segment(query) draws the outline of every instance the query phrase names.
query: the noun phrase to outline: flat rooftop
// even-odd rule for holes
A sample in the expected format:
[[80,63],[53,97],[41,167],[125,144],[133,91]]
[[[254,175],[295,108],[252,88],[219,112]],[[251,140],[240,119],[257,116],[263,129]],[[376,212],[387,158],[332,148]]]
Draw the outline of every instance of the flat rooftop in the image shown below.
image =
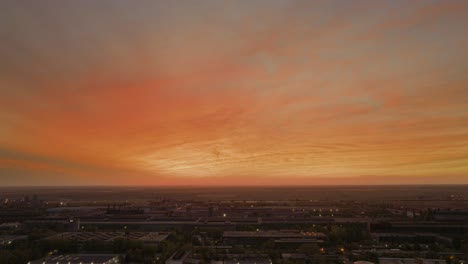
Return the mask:
[[379,264],[446,264],[446,260],[436,259],[428,259],[410,258],[379,258]]
[[28,262],[28,264],[86,264],[115,264],[119,263],[119,255],[115,254],[71,254],[69,255],[59,255],[51,256],[38,260]]
[[130,232],[127,234],[124,232],[66,232],[46,238],[53,241],[54,239],[61,240],[87,241],[91,240],[106,241],[111,241],[120,238],[135,240],[146,242],[157,243],[162,241],[166,239],[169,235],[169,233],[163,232]]
[[0,245],[6,245],[10,244],[15,241],[20,240],[26,240],[27,238],[27,236],[25,235],[2,235],[4,236],[0,236]]
[[302,238],[325,237],[324,233],[314,232],[297,232],[275,231],[264,231],[258,230],[260,231],[225,231],[222,235],[226,238]]
[[224,261],[224,264],[271,264],[272,262],[270,259],[266,258],[243,258],[239,259],[228,259]]

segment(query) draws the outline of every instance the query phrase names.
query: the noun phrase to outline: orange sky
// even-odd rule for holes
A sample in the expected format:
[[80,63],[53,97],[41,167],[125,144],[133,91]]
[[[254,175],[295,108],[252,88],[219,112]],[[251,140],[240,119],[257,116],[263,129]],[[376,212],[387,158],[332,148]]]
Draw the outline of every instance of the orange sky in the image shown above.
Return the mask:
[[274,185],[468,183],[468,14],[468,1],[212,1],[98,1],[1,1],[0,7],[0,185]]

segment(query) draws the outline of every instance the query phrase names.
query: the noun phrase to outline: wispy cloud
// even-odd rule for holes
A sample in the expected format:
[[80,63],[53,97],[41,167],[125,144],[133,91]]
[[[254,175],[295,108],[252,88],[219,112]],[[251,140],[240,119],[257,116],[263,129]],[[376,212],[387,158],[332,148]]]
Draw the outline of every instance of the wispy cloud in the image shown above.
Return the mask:
[[0,167],[0,184],[133,184],[242,184],[350,184],[362,181],[378,184],[413,183],[468,183],[468,138],[467,47],[468,5],[462,1],[354,1],[285,1],[221,2],[208,0],[201,3],[152,1],[139,3],[111,2],[4,2],[0,4]]

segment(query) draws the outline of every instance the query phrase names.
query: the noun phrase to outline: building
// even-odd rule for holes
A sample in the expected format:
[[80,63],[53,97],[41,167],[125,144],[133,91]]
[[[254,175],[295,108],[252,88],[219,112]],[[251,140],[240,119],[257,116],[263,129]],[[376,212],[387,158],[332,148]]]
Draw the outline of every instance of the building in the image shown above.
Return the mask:
[[27,236],[25,235],[2,235],[4,236],[0,236],[0,246],[10,245],[16,241],[25,240],[27,240]]
[[61,255],[49,256],[45,258],[38,260],[28,262],[28,264],[116,264],[121,263],[120,260],[119,255],[113,254],[72,254],[68,255]]
[[271,259],[267,258],[241,258],[237,259],[228,259],[224,261],[224,264],[272,264],[272,263]]
[[174,254],[165,261],[165,264],[183,264],[185,261],[189,256],[191,252],[190,251],[184,252],[186,251],[176,251]]
[[355,261],[354,264],[375,264],[373,262],[365,261]]
[[435,221],[444,222],[467,222],[468,220],[468,211],[437,211],[433,212],[433,217]]
[[21,227],[21,223],[17,222],[10,222],[8,223],[4,223],[0,224],[0,230],[12,230],[17,229]]
[[226,231],[223,233],[223,237],[228,238],[326,238],[325,234],[317,232],[309,232],[287,231],[274,231],[276,230],[268,231],[259,230],[257,231]]
[[379,258],[379,264],[446,264],[446,260],[436,259],[429,259],[409,258],[385,258],[381,257],[383,258]]
[[80,230],[80,220],[78,219],[69,219],[67,226],[67,230],[70,232],[76,232]]
[[67,232],[55,235],[47,238],[47,239],[52,240],[68,240],[72,241],[83,242],[92,240],[101,241],[107,241],[109,242],[118,239],[128,239],[134,241],[140,241],[146,244],[158,244],[169,237],[169,233],[165,232],[108,232],[89,232],[83,231],[81,232]]
[[452,239],[441,235],[436,233],[418,233],[407,232],[403,233],[373,233],[372,236],[377,242],[390,243],[426,243],[426,244],[438,242],[450,245],[452,243]]

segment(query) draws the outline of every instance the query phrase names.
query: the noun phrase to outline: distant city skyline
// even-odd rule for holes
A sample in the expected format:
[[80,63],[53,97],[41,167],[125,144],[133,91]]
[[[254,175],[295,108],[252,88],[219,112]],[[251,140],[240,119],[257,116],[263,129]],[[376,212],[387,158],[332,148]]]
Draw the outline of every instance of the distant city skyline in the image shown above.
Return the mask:
[[199,186],[222,185],[326,185],[379,184],[468,184],[468,22],[468,1],[208,1],[0,1],[0,186],[47,185],[168,185]]

